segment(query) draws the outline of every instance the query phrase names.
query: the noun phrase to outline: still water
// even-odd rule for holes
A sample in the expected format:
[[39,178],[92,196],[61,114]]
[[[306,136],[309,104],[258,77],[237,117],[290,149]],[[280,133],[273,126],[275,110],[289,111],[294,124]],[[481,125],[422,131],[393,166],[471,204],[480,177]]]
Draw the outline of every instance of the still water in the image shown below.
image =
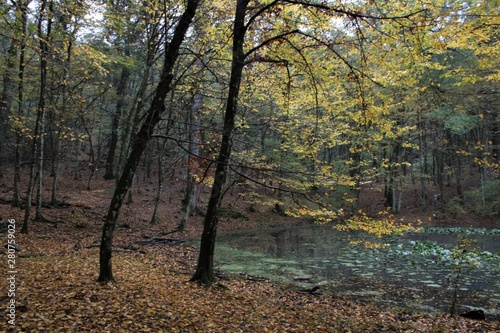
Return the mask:
[[[340,232],[329,226],[309,226],[239,231],[219,236],[216,251],[216,260],[221,271],[265,277],[275,281],[294,283],[305,289],[320,285],[320,289],[339,298],[351,298],[418,310],[449,311],[455,290],[457,291],[457,303],[465,310],[469,307],[480,307],[496,318],[500,313],[500,232],[470,231],[442,232],[442,229],[431,229],[421,233],[410,233],[403,236],[393,236],[380,240],[361,233]],[[387,246],[382,249],[369,249],[361,245],[352,245],[351,241],[357,240],[381,241]],[[453,251],[466,237],[473,243],[465,250]]]

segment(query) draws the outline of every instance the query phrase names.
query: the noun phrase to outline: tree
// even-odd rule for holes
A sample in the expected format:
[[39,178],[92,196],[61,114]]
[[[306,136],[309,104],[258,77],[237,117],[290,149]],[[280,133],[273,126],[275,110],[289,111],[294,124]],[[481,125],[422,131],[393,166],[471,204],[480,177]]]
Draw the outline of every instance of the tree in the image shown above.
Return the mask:
[[35,187],[35,182],[38,182],[36,201],[36,214],[35,219],[40,220],[44,220],[41,212],[43,184],[43,168],[45,141],[45,126],[47,89],[48,63],[50,40],[52,36],[52,14],[54,7],[53,1],[42,0],[40,10],[40,14],[37,25],[37,31],[39,42],[40,72],[40,80],[39,99],[37,109],[34,133],[33,135],[29,182],[26,195],[24,221],[21,233],[28,233],[29,228],[30,212],[32,204],[33,191]]
[[[7,59],[3,69],[3,89],[0,100],[0,178],[3,178],[3,164],[5,160],[4,152],[8,137],[9,127],[9,119],[13,111],[14,88],[16,80],[15,70],[18,59],[19,41],[17,38],[12,38],[7,53]],[[19,27],[22,16],[20,15],[16,15],[16,20],[14,23],[14,27]],[[16,8],[16,12],[21,12],[21,8]],[[16,33],[16,30],[12,31]]]
[[[22,136],[20,126],[13,126],[15,133],[15,154],[14,167],[13,184],[13,188],[12,207],[21,207],[20,183],[21,165],[21,140]],[[24,69],[25,63],[24,65],[25,45],[25,37],[23,36],[21,44],[19,63],[19,73],[18,77],[19,79],[18,88],[18,110],[16,120],[18,120],[16,123],[19,124],[19,120],[22,115],[23,113],[23,89]],[[26,16],[24,11],[23,15],[24,19],[24,31],[26,27]]]
[[134,135],[131,149],[121,175],[114,192],[103,227],[100,250],[100,272],[97,282],[111,283],[115,282],[112,271],[112,247],[115,227],[119,212],[133,179],[136,168],[145,149],[154,132],[155,127],[161,119],[162,114],[165,110],[165,99],[168,93],[172,89],[173,71],[179,55],[179,50],[197,10],[199,4],[199,0],[188,0],[182,14],[179,18],[171,39],[165,39],[165,52],[163,65],[160,80],[155,90],[154,97],[149,108],[145,114],[144,120],[138,132]]
[[234,131],[239,91],[246,57],[243,46],[247,28],[245,24],[246,13],[249,0],[237,0],[234,22],[231,72],[228,95],[226,104],[222,137],[221,142],[221,147],[218,155],[215,175],[204,223],[204,229],[202,235],[198,263],[196,271],[192,279],[194,281],[200,281],[206,285],[210,285],[215,280],[213,264],[213,257],[215,246],[215,240],[221,201],[227,176],[228,165],[231,155],[233,133]]
[[84,23],[83,18],[86,12],[86,3],[61,2],[53,14],[57,23],[54,27],[52,52],[51,77],[47,97],[49,106],[47,116],[48,124],[47,129],[48,145],[47,150],[50,155],[51,167],[52,187],[50,205],[58,206],[58,197],[60,166],[64,157],[64,144],[71,140],[81,141],[83,136],[78,134],[78,130],[75,123],[76,117],[75,89],[82,81],[75,83],[73,79],[74,73],[72,67],[75,54],[75,45],[78,49],[77,36]]
[[[20,207],[21,203],[20,190],[20,180],[21,158],[20,148],[22,135],[22,131],[21,118],[23,114],[23,96],[25,60],[27,32],[27,11],[30,1],[18,1],[13,4],[15,21],[12,25],[12,38],[7,55],[8,55],[3,77],[3,94],[0,103],[0,156],[2,156],[2,162],[0,162],[0,168],[2,168],[1,164],[7,160],[2,154],[8,143],[9,138],[8,134],[9,130],[15,139],[15,146],[13,194],[12,207]],[[17,97],[17,105],[12,101],[15,101],[14,95]],[[0,176],[2,171],[0,170]]]
[[[319,38],[311,33],[302,31],[298,28],[309,18],[314,21],[319,17],[318,21],[322,23],[329,20],[331,15],[347,16],[351,18],[364,17],[354,11],[349,12],[342,8],[330,7],[305,1],[273,1],[268,4],[255,7],[249,7],[249,0],[239,0],[236,5],[233,28],[231,72],[225,110],[222,134],[212,189],[205,218],[197,267],[191,281],[199,281],[208,286],[215,280],[213,262],[216,236],[221,203],[225,191],[224,187],[228,176],[228,168],[231,158],[240,91],[244,68],[248,63],[256,62],[288,64],[288,60],[280,56],[274,57],[265,53],[270,50],[273,43],[289,45],[290,49],[302,62],[297,63],[306,67],[305,72],[311,73],[309,61],[303,57],[308,47],[301,46],[300,41],[309,39],[315,42],[311,48],[327,47],[328,43],[321,42]],[[314,75],[310,75],[312,88],[316,87]],[[295,11],[303,8],[305,12],[303,18]],[[245,41],[251,46],[245,51]],[[323,14],[328,20],[322,20]],[[251,38],[246,34],[253,33]],[[291,41],[294,36],[298,40]],[[262,22],[256,23],[259,18]],[[290,10],[286,11],[288,5]]]
[[190,217],[197,208],[198,192],[197,179],[195,179],[195,174],[199,168],[200,144],[201,115],[199,111],[203,103],[203,96],[197,91],[193,97],[192,105],[187,117],[188,147],[187,168],[186,172],[187,174],[185,194],[182,203],[183,216],[178,228],[179,231],[184,231]]
[[114,179],[117,168],[115,163],[119,141],[119,130],[129,90],[128,82],[131,75],[131,51],[140,34],[142,26],[139,21],[143,18],[137,13],[138,10],[134,1],[125,0],[107,3],[111,7],[107,10],[108,16],[107,35],[109,40],[113,45],[112,50],[117,52],[118,73],[114,84],[116,91],[116,98],[115,109],[111,117],[111,133],[109,143],[109,147],[105,169],[104,179]]

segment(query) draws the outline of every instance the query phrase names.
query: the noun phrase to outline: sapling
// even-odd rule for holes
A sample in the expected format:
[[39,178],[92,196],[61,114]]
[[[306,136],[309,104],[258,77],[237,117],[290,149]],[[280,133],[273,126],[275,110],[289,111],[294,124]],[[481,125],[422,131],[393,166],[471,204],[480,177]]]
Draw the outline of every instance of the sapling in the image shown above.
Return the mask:
[[451,316],[455,315],[456,308],[458,300],[458,295],[459,289],[463,275],[465,269],[471,270],[476,267],[476,263],[470,255],[471,252],[475,252],[475,250],[471,250],[471,246],[476,241],[465,236],[460,238],[458,244],[452,250],[450,254],[451,261],[452,277],[451,286],[452,284],[452,297],[450,311]]

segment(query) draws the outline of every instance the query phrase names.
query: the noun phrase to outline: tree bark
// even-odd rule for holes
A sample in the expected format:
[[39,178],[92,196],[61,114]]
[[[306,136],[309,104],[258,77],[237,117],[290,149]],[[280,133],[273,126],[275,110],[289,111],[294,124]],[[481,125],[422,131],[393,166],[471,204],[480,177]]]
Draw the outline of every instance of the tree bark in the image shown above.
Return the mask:
[[223,188],[227,178],[227,172],[231,154],[235,124],[235,119],[237,112],[237,104],[239,95],[243,69],[245,65],[245,54],[243,49],[243,45],[246,32],[245,21],[245,15],[249,0],[238,0],[237,3],[233,31],[233,40],[231,73],[229,90],[226,105],[224,123],[222,140],[217,162],[213,185],[204,222],[204,227],[202,235],[197,268],[191,280],[198,281],[207,286],[212,284],[215,280],[213,261],[218,222],[220,207],[223,195]]
[[157,146],[157,151],[158,157],[157,155],[158,175],[158,186],[155,201],[153,212],[150,222],[150,224],[155,225],[157,222],[157,217],[158,209],[160,205],[161,197],[163,191],[164,183],[164,159],[165,141],[160,146],[159,142]]
[[112,124],[111,135],[108,154],[106,162],[106,169],[104,177],[107,180],[115,178],[115,164],[116,152],[118,144],[119,128],[123,107],[125,103],[126,89],[127,82],[130,75],[130,71],[123,65],[121,72],[120,78],[117,87],[117,91],[118,99],[116,104],[116,108],[112,118]]
[[[26,45],[27,15],[27,3],[21,2],[19,9],[19,16],[22,30],[20,40],[20,47],[18,73],[18,110],[17,114],[20,118],[23,114],[23,107],[24,95],[23,97],[24,83],[25,57]],[[16,129],[15,138],[16,136],[15,151],[14,173],[13,190],[13,194],[12,207],[21,207],[20,185],[21,161],[21,141],[22,137],[20,132]]]
[[[17,77],[18,81],[17,88],[17,115],[20,117],[23,113],[23,95],[24,73],[24,68],[25,66],[24,61],[26,46],[26,39],[27,17],[26,18],[27,4],[25,1],[19,1],[16,8],[18,12],[16,15],[16,22],[15,26],[19,28],[19,56],[18,73]],[[20,188],[21,178],[21,135],[16,128],[15,134],[16,142],[15,140],[14,167],[14,178],[12,202],[13,207],[21,207],[21,192]]]
[[[53,128],[51,138],[52,136],[52,183],[51,206],[57,206],[58,204],[59,174],[59,170],[61,159],[62,142],[61,137],[61,126],[56,124],[57,120],[56,119],[57,116],[55,110],[52,110],[51,114],[51,124]],[[68,36],[65,58],[63,62],[63,73],[62,77],[66,78],[69,72],[70,72],[72,56],[73,44],[76,32],[76,27],[73,33],[69,29],[67,24],[63,24],[63,28]],[[60,83],[60,93],[62,97],[61,113],[62,117],[68,112],[68,89],[66,80]]]
[[[38,108],[32,147],[32,160],[30,168],[30,175],[26,198],[24,221],[21,233],[28,233],[29,229],[29,222],[32,203],[33,192],[38,176],[38,187],[36,209],[36,214],[35,218],[42,221],[41,205],[43,185],[43,166],[44,134],[44,127],[46,107],[47,71],[48,63],[48,56],[49,40],[51,35],[52,19],[48,17],[45,32],[43,24],[45,16],[45,10],[47,5],[47,1],[43,1],[40,11],[41,15],[39,19],[37,28],[39,36],[40,50],[40,87]],[[53,7],[53,3],[50,1],[48,10],[51,14]],[[36,173],[35,168],[38,168]]]
[[195,169],[199,167],[197,159],[200,154],[200,143],[199,132],[201,127],[199,111],[203,104],[203,97],[198,91],[193,98],[193,104],[188,119],[188,130],[189,152],[187,160],[187,182],[185,196],[182,203],[183,205],[183,217],[178,227],[178,231],[184,231],[188,223],[189,219],[197,207],[197,194],[198,190],[194,176]]
[[[40,19],[38,26],[38,31],[40,38],[40,81],[40,93],[37,120],[39,128],[38,147],[38,152],[37,177],[37,185],[35,219],[37,221],[45,221],[42,212],[44,165],[45,153],[45,132],[46,105],[48,85],[48,65],[50,41],[52,37],[52,17],[54,2],[51,0],[48,3],[48,13],[46,16],[47,23],[46,24],[45,34],[43,27],[43,15]],[[44,9],[40,12],[44,15]],[[45,8],[45,0],[43,5]]]
[[179,49],[184,39],[198,7],[199,0],[188,0],[187,5],[183,14],[180,19],[170,43],[166,43],[164,63],[159,83],[156,89],[154,98],[148,110],[144,121],[140,129],[134,137],[129,156],[126,162],[109,207],[105,222],[103,226],[100,250],[100,273],[97,281],[105,283],[113,283],[115,282],[112,272],[112,247],[115,227],[119,212],[127,192],[131,186],[134,174],[141,157],[156,126],[160,120],[165,108],[164,102],[167,94],[171,89],[171,85],[173,78],[173,69],[177,59]]
[[4,154],[6,142],[8,138],[9,124],[9,117],[12,112],[12,107],[15,79],[15,69],[18,55],[19,43],[17,39],[13,39],[7,53],[7,61],[3,79],[3,89],[0,101],[0,178],[3,178],[3,165],[6,158]]
[[142,79],[137,92],[130,106],[129,112],[122,131],[122,143],[120,149],[118,164],[118,169],[117,173],[121,173],[121,167],[129,152],[133,136],[132,134],[134,129],[138,128],[140,122],[141,112],[147,99],[146,94],[148,87],[148,82],[151,70],[156,61],[157,51],[156,45],[160,37],[159,28],[160,23],[158,22],[153,23],[157,17],[158,14],[154,14],[150,19],[150,33],[148,36],[146,61],[145,62],[145,67]]

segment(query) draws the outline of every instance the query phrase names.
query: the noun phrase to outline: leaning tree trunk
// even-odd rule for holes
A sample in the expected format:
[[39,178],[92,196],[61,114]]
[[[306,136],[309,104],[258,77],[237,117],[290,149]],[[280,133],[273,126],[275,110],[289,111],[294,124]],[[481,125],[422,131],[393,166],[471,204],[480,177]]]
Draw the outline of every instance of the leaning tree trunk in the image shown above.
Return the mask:
[[100,272],[97,282],[111,283],[115,282],[112,272],[112,247],[115,227],[119,212],[127,192],[131,185],[137,166],[151,136],[162,115],[165,110],[164,104],[167,93],[172,89],[171,85],[173,78],[173,69],[179,54],[178,53],[180,47],[190,26],[199,4],[199,0],[188,0],[186,9],[181,17],[170,42],[165,47],[165,57],[160,80],[156,89],[154,98],[149,109],[145,115],[145,119],[140,129],[134,137],[132,144],[130,153],[118,182],[103,226],[100,250]]
[[245,27],[245,16],[246,10],[249,0],[239,0],[237,3],[233,32],[232,66],[228,96],[226,106],[222,139],[211,194],[204,222],[204,227],[202,235],[197,268],[191,280],[198,281],[207,286],[212,284],[215,280],[213,260],[220,207],[223,195],[223,187],[227,178],[227,172],[231,154],[237,109],[237,105],[245,57],[243,45],[246,30]]

